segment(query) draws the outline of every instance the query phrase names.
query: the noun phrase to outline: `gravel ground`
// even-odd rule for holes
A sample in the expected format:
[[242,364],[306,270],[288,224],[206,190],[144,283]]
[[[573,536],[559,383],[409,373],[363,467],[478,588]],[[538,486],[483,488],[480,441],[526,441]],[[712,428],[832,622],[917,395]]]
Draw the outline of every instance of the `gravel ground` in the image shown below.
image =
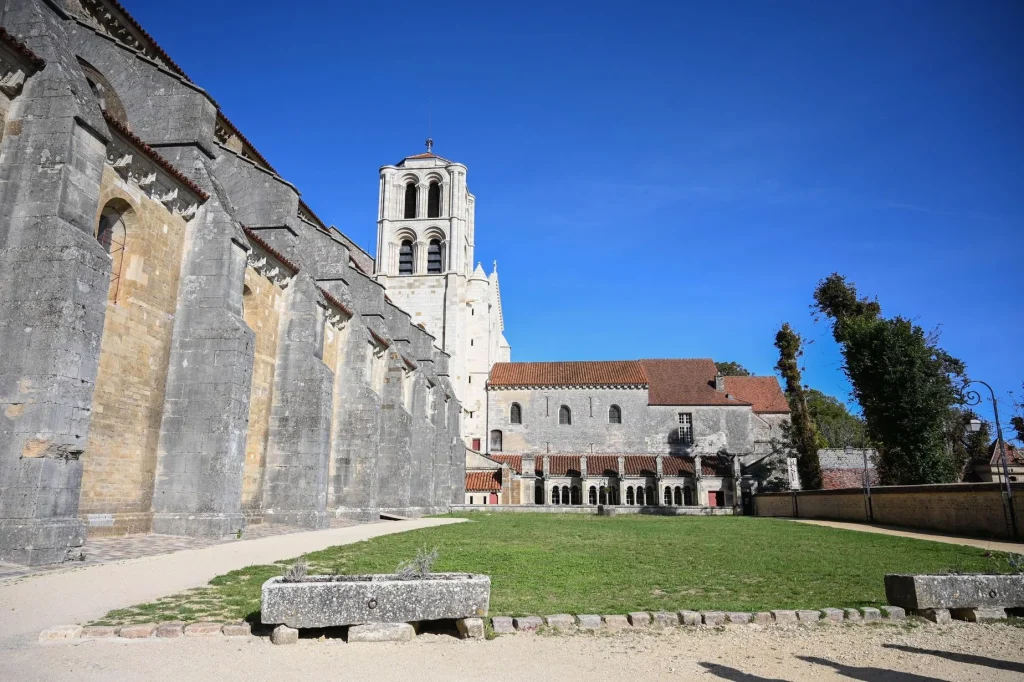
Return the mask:
[[883,680],[903,682],[1024,679],[1024,629],[1009,626],[956,623],[949,625],[849,625],[784,628],[734,625],[723,630],[675,630],[625,632],[612,635],[509,635],[490,641],[461,641],[445,635],[424,634],[408,644],[347,644],[340,640],[303,640],[292,646],[273,646],[264,638],[233,640],[227,638],[129,641],[119,640],[27,645],[0,656],[0,679],[25,681],[63,678],[76,680],[145,679],[220,679],[489,680],[553,679],[566,680],[729,680],[748,682],[815,680]]

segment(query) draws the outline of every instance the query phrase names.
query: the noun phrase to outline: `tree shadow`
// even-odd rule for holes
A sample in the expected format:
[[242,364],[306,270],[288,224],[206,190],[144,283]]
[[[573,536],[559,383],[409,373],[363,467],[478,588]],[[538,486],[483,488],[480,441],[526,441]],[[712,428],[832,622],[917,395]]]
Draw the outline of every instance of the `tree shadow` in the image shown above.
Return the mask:
[[896,644],[882,644],[883,648],[895,649],[903,652],[929,655],[943,658],[960,663],[964,663],[1021,673],[1024,673],[1024,663],[996,659],[977,655],[920,648],[911,646]]
[[715,663],[705,662],[699,662],[699,665],[703,667],[709,672],[721,678],[735,682],[787,682],[780,678],[769,678],[747,673],[731,667]]
[[870,682],[944,682],[939,678],[926,676],[874,667],[849,666],[818,657],[808,656],[796,656],[801,660],[834,669],[837,673],[852,679]]

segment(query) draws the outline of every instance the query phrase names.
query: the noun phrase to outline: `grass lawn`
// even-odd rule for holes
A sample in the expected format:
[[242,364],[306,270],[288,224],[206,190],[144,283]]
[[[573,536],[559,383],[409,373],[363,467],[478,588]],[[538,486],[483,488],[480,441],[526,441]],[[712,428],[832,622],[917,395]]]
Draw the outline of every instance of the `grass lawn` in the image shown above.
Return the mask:
[[[468,513],[469,522],[391,535],[308,554],[310,573],[388,573],[419,549],[438,547],[440,556],[433,570],[482,573],[492,576],[491,615],[541,615],[557,613],[624,613],[637,610],[715,609],[740,611],[880,605],[885,603],[883,576],[887,573],[1004,572],[1005,556],[986,557],[982,549],[761,518],[556,515],[537,513]],[[272,565],[252,566],[214,578],[209,585],[150,603],[111,612],[97,624],[118,624],[147,621],[258,618],[261,583],[281,573],[291,558]]]

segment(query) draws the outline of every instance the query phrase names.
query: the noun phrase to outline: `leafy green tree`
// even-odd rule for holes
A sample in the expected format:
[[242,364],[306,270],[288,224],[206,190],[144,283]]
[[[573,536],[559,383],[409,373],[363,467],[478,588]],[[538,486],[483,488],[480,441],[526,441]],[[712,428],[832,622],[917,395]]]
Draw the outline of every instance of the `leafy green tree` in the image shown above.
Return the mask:
[[823,444],[811,418],[804,388],[801,382],[801,373],[798,360],[803,354],[801,337],[793,331],[789,324],[785,323],[776,335],[775,346],[779,349],[780,357],[776,366],[786,383],[785,390],[790,405],[791,417],[791,425],[786,435],[797,455],[797,467],[801,482],[803,489],[820,489],[822,484],[820,464],[817,451]]
[[1020,444],[1024,445],[1024,397],[1019,402],[1011,392],[1011,397],[1013,400],[1014,408],[1016,412],[1010,419],[1010,425],[1016,434],[1016,439]]
[[751,376],[751,372],[737,362],[733,361],[726,361],[724,362],[716,362],[715,364],[718,372],[724,376]]
[[820,282],[814,293],[815,304],[812,308],[830,320],[834,338],[839,343],[844,361],[844,371],[852,384],[854,396],[862,408],[869,438],[879,447],[879,476],[886,484],[916,484],[950,482],[960,478],[960,464],[947,447],[947,434],[951,411],[960,403],[965,375],[963,363],[947,353],[937,345],[937,334],[928,334],[920,327],[904,317],[883,318],[877,301],[859,297],[854,285],[836,272]]
[[948,454],[954,466],[958,467],[959,474],[957,480],[961,480],[969,472],[971,464],[977,460],[988,460],[988,448],[992,439],[989,424],[983,420],[980,428],[977,432],[973,432],[969,429],[971,420],[978,418],[975,412],[965,409],[955,408],[950,410],[946,425],[946,446]]
[[825,443],[826,448],[843,448],[848,445],[858,448],[870,447],[866,426],[863,419],[849,412],[845,404],[836,398],[809,387],[805,392],[809,413]]

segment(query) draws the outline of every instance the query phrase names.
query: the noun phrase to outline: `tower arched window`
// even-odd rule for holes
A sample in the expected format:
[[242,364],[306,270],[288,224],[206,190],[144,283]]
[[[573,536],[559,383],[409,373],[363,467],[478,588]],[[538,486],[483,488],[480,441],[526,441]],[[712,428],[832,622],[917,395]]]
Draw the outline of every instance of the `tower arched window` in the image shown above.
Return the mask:
[[612,424],[621,424],[621,409],[616,405],[612,405],[609,409],[609,416],[608,421]]
[[522,424],[522,413],[521,406],[517,403],[513,403],[510,409],[510,424]]
[[409,219],[416,218],[418,195],[418,190],[417,186],[414,182],[410,182],[405,186],[404,207],[404,218]]
[[562,405],[559,409],[559,425],[571,425],[571,411],[568,406]]
[[433,274],[440,274],[443,270],[443,245],[440,239],[432,239],[429,243],[427,253],[427,272]]
[[428,194],[428,218],[435,218],[440,217],[441,191],[440,185],[436,180],[429,183]]
[[401,241],[399,252],[399,273],[404,275],[413,274],[414,250],[412,241],[408,239]]
[[122,281],[122,270],[125,259],[125,251],[127,240],[127,235],[125,221],[125,214],[131,210],[129,205],[122,200],[115,199],[106,205],[101,214],[96,234],[96,238],[110,256],[112,260],[109,286],[108,291],[108,302],[116,303],[119,295]]

